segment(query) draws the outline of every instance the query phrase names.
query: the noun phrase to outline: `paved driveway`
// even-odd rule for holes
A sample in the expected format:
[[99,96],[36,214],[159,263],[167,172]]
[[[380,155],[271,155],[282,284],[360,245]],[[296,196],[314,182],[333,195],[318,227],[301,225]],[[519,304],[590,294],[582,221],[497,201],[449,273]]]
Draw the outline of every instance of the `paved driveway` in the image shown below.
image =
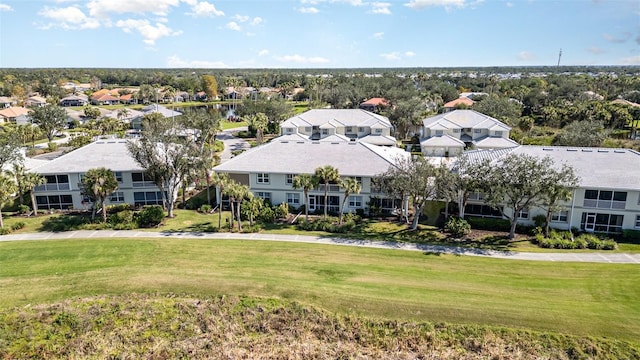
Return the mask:
[[26,241],[60,239],[116,238],[172,238],[224,240],[269,241],[278,241],[361,247],[413,251],[419,251],[436,254],[448,254],[464,256],[474,256],[518,260],[566,262],[612,263],[621,264],[640,264],[640,254],[597,252],[578,253],[574,252],[547,252],[535,253],[500,251],[430,245],[349,239],[334,237],[272,234],[252,233],[247,234],[231,233],[164,232],[147,232],[132,230],[99,230],[97,231],[74,231],[54,233],[49,232],[14,234],[0,236],[0,241]]
[[231,135],[235,132],[242,131],[247,131],[247,126],[241,127],[225,130],[216,135],[216,139],[223,141],[224,145],[224,149],[220,157],[221,163],[227,161],[233,157],[233,153],[234,151],[250,149],[249,143],[242,139]]

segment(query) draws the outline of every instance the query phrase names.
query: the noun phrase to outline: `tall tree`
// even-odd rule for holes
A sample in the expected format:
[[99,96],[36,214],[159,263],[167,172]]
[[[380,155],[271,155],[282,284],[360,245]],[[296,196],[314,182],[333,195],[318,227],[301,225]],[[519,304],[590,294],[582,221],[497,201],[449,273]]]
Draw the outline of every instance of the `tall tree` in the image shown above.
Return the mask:
[[94,119],[92,120],[98,119],[101,115],[100,109],[97,107],[89,106],[85,106],[84,109],[84,114],[87,119]]
[[1,210],[4,206],[13,196],[17,190],[17,187],[13,180],[8,176],[0,172],[0,228],[4,227],[3,221],[2,212]]
[[[226,191],[229,196],[231,202],[232,216],[236,216],[236,218],[238,225],[238,231],[241,232],[242,230],[241,212],[240,210],[241,206],[245,199],[248,199],[253,196],[247,185],[236,183],[234,183],[226,188]],[[231,225],[233,228],[233,223]]]
[[411,225],[411,229],[417,229],[418,223],[427,201],[435,198],[437,188],[435,181],[437,175],[437,171],[436,167],[423,157],[417,157],[414,159],[407,157],[397,158],[394,165],[380,176],[382,188],[386,193],[393,194],[401,194],[409,199],[414,209],[414,217]]
[[244,118],[247,122],[248,126],[256,131],[256,140],[257,144],[262,144],[264,137],[264,132],[267,128],[268,124],[268,120],[267,116],[263,113],[259,112],[259,113],[249,115]]
[[313,189],[317,186],[317,178],[309,174],[299,174],[294,176],[292,186],[295,189],[302,189],[304,194],[305,202],[305,220],[308,221],[309,201],[309,191]]
[[95,215],[96,207],[101,206],[103,222],[107,221],[106,198],[118,188],[118,183],[114,173],[110,170],[103,167],[88,170],[82,180],[83,195],[87,196],[93,203],[92,219]]
[[318,182],[324,184],[324,218],[326,218],[328,213],[328,189],[331,182],[337,183],[340,179],[338,170],[330,165],[326,165],[321,167],[316,168],[314,176],[317,178]]
[[46,178],[36,173],[30,172],[26,172],[23,179],[23,183],[25,187],[29,191],[32,207],[33,215],[37,217],[37,204],[34,190],[37,186],[46,184]]
[[202,75],[202,83],[203,91],[206,93],[209,100],[210,101],[214,100],[217,96],[218,91],[218,87],[216,79],[213,75]]
[[339,219],[339,224],[342,225],[343,216],[346,202],[347,202],[351,194],[359,194],[361,190],[361,184],[354,178],[349,177],[342,180],[340,184],[344,191],[344,200],[343,198]]
[[572,190],[579,185],[579,178],[572,167],[564,163],[560,169],[550,169],[548,176],[550,177],[548,186],[546,188],[543,192],[541,202],[546,208],[545,236],[549,237],[550,233],[550,224],[552,216],[555,213],[563,210],[563,206],[559,203],[571,199],[572,195]]
[[143,119],[143,126],[142,137],[128,142],[128,150],[139,165],[146,169],[146,174],[150,176],[161,191],[164,203],[167,209],[168,217],[172,217],[178,190],[182,181],[188,173],[192,171],[198,155],[197,147],[193,136],[183,136],[188,132],[180,123],[168,118],[157,117],[152,120]]
[[604,141],[607,137],[608,133],[604,128],[602,122],[585,120],[583,121],[574,122],[566,126],[553,140],[554,145],[569,146],[594,147],[601,146]]
[[65,110],[60,107],[52,105],[48,105],[46,106],[30,108],[30,116],[33,122],[38,125],[46,136],[49,142],[52,141],[57,133],[62,130],[67,123],[67,115]]
[[20,153],[20,146],[19,137],[14,134],[9,128],[4,126],[0,126],[0,170],[6,166],[11,164],[15,162],[21,158]]
[[226,188],[233,183],[232,181],[227,173],[213,173],[213,176],[211,178],[210,183],[218,189],[217,201],[218,203],[218,229],[222,228],[221,227],[222,209],[222,198],[223,194],[226,194]]
[[[552,187],[558,186],[558,179],[554,174],[554,162],[549,156],[543,158],[526,154],[510,154],[494,162],[485,161],[484,166],[486,170],[481,176],[482,191],[485,197],[485,202],[489,205],[500,209],[502,215],[510,221],[509,240],[514,238],[519,215],[522,212],[540,204],[545,193]],[[504,207],[508,208],[512,211],[506,214]]]

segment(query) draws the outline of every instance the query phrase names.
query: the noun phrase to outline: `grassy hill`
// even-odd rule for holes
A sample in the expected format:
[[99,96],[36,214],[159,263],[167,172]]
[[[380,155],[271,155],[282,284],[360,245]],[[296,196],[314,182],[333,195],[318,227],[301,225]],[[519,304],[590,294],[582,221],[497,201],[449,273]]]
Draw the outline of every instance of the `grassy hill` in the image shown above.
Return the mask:
[[64,359],[84,358],[119,359],[127,358],[166,359],[182,358],[195,359],[230,359],[471,359],[636,359],[640,357],[640,347],[627,342],[491,327],[375,320],[349,315],[336,315],[316,308],[282,300],[233,296],[221,296],[197,299],[169,294],[164,296],[152,295],[103,296],[73,299],[58,304],[31,306],[0,311],[0,358],[31,358]]

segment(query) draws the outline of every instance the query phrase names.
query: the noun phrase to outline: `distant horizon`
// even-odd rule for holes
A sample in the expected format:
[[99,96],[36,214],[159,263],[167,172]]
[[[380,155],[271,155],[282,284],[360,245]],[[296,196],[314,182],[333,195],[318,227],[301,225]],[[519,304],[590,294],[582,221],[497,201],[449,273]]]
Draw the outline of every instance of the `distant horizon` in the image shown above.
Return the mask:
[[233,0],[0,0],[0,68],[26,68],[273,69],[416,68],[515,67],[565,66],[621,66],[640,65],[640,2],[636,0],[603,1],[599,0],[393,0]]

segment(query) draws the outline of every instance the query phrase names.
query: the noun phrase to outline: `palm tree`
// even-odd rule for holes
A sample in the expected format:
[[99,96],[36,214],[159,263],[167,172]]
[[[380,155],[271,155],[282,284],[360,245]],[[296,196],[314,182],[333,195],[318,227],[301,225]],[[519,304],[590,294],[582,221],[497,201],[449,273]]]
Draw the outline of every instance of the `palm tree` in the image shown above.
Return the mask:
[[105,204],[106,198],[118,188],[118,183],[114,174],[111,170],[102,167],[100,168],[89,169],[82,180],[83,194],[91,199],[94,204],[92,218],[95,217],[96,203],[99,203],[102,208],[102,212],[103,222],[106,222],[107,216],[106,208]]
[[245,118],[248,124],[248,126],[256,130],[256,140],[258,144],[262,144],[264,137],[264,132],[267,128],[268,122],[268,117],[263,113],[260,112],[255,114],[250,115]]
[[34,216],[37,216],[37,204],[34,191],[35,187],[46,184],[46,178],[36,173],[27,172],[24,176],[23,181],[25,188],[29,190],[30,195],[33,213]]
[[250,226],[253,227],[254,217],[254,215],[260,212],[264,205],[264,201],[262,198],[255,196],[250,192],[248,204],[250,217]]
[[[241,232],[242,230],[242,225],[240,209],[241,205],[245,198],[249,198],[252,194],[249,189],[248,185],[238,184],[240,183],[235,183],[228,187],[226,191],[230,198],[232,210],[232,223],[234,211],[237,217],[238,227],[238,231]],[[233,227],[233,222],[231,226]]]
[[317,186],[317,178],[309,174],[300,174],[293,177],[292,187],[295,189],[302,189],[304,193],[305,201],[305,220],[308,221],[309,199],[309,191],[313,189]]
[[4,227],[1,209],[4,207],[5,203],[9,201],[17,190],[17,187],[13,180],[8,176],[0,173],[0,228]]
[[25,170],[24,166],[20,163],[15,163],[17,164],[13,164],[13,170],[9,171],[8,174],[14,177],[16,185],[17,185],[17,189],[19,204],[21,207],[23,204],[23,196],[28,190],[24,181],[25,175]]
[[219,199],[217,195],[218,209],[218,229],[222,228],[221,227],[222,207],[222,195],[226,194],[225,189],[226,187],[231,185],[232,181],[227,173],[213,173],[210,180],[210,183],[218,188]]
[[328,189],[330,182],[336,182],[340,180],[339,174],[338,170],[330,165],[324,165],[326,166],[316,168],[314,176],[318,179],[318,183],[324,183],[324,217],[326,220],[328,209]]
[[344,190],[344,197],[339,218],[339,224],[342,225],[343,216],[346,202],[351,194],[359,194],[361,190],[361,184],[354,178],[348,177],[343,180],[340,185]]

